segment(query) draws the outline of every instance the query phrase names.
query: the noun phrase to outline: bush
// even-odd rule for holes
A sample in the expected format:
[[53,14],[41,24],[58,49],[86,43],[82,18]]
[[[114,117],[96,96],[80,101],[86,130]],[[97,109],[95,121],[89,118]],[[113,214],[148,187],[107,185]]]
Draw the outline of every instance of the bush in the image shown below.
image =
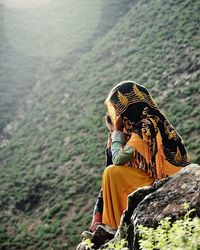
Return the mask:
[[189,215],[193,210],[189,210],[186,214],[183,219],[178,220],[173,223],[169,220],[171,220],[170,216],[160,221],[159,225],[156,229],[152,228],[145,227],[141,225],[138,226],[140,238],[139,243],[142,250],[156,250],[154,249],[165,250],[171,249],[176,250],[196,250],[200,249],[200,219],[196,217],[191,219]]

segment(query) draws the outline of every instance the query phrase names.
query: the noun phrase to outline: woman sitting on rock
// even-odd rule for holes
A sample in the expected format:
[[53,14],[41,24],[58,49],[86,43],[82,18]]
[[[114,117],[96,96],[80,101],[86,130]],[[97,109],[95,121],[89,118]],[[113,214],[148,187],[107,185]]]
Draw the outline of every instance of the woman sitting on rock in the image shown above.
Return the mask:
[[173,174],[180,170],[180,168],[189,164],[188,156],[183,143],[182,139],[159,109],[157,105],[146,88],[132,81],[126,81],[119,84],[112,89],[105,102],[108,113],[114,126],[114,130],[112,134],[112,144],[111,148],[113,165],[111,165],[104,170],[102,181],[103,205],[102,223],[107,225],[114,229],[118,228],[121,216],[127,205],[127,196],[135,190],[143,186],[152,185],[155,180],[164,178]]

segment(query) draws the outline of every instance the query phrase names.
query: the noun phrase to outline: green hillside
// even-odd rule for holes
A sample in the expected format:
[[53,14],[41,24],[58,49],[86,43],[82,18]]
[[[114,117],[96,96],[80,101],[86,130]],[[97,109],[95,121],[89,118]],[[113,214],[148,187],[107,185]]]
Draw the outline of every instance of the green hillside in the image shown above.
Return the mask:
[[[7,146],[2,149],[0,153],[1,164],[0,179],[0,204],[1,208],[0,245],[5,249],[73,249],[80,239],[80,234],[89,224],[95,199],[101,184],[101,176],[104,166],[104,150],[107,134],[103,117],[105,112],[104,101],[109,90],[120,81],[130,79],[142,84],[149,89],[163,111],[182,136],[193,161],[200,162],[200,141],[199,137],[200,125],[200,70],[199,59],[200,51],[199,47],[200,2],[196,0],[192,1],[184,0],[143,0],[133,1],[131,10],[121,18],[107,35],[95,42],[92,48],[83,54],[66,72],[57,65],[51,67],[52,71],[47,83],[36,90],[34,102],[31,108],[20,121]],[[67,59],[63,59],[61,65],[64,66]]]

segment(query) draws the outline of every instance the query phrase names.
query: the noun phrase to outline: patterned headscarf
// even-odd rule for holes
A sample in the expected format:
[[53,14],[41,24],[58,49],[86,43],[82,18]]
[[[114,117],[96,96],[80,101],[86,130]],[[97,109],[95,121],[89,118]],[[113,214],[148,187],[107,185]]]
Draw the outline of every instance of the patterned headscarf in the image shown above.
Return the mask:
[[186,151],[181,137],[180,136],[166,118],[161,112],[158,107],[154,100],[146,88],[134,82],[130,81],[126,81],[120,83],[112,89],[108,97],[105,102],[109,114],[111,117],[113,123],[115,118],[119,114],[121,115],[125,130],[128,134],[130,139],[132,134],[136,134],[141,139],[147,143],[151,159],[151,165],[148,171],[151,172],[151,175],[160,178],[165,177],[163,171],[159,170],[156,164],[156,156],[160,148],[162,147],[162,152],[166,161],[167,161],[174,166],[180,167],[184,167],[189,164],[188,156]]

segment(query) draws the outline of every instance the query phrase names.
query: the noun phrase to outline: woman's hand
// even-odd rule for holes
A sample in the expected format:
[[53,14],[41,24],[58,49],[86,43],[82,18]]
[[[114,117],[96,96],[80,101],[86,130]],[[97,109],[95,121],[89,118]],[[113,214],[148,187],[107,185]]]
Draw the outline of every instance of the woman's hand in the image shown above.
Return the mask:
[[114,130],[117,131],[122,131],[123,133],[123,124],[121,115],[118,115],[115,120],[114,123]]

